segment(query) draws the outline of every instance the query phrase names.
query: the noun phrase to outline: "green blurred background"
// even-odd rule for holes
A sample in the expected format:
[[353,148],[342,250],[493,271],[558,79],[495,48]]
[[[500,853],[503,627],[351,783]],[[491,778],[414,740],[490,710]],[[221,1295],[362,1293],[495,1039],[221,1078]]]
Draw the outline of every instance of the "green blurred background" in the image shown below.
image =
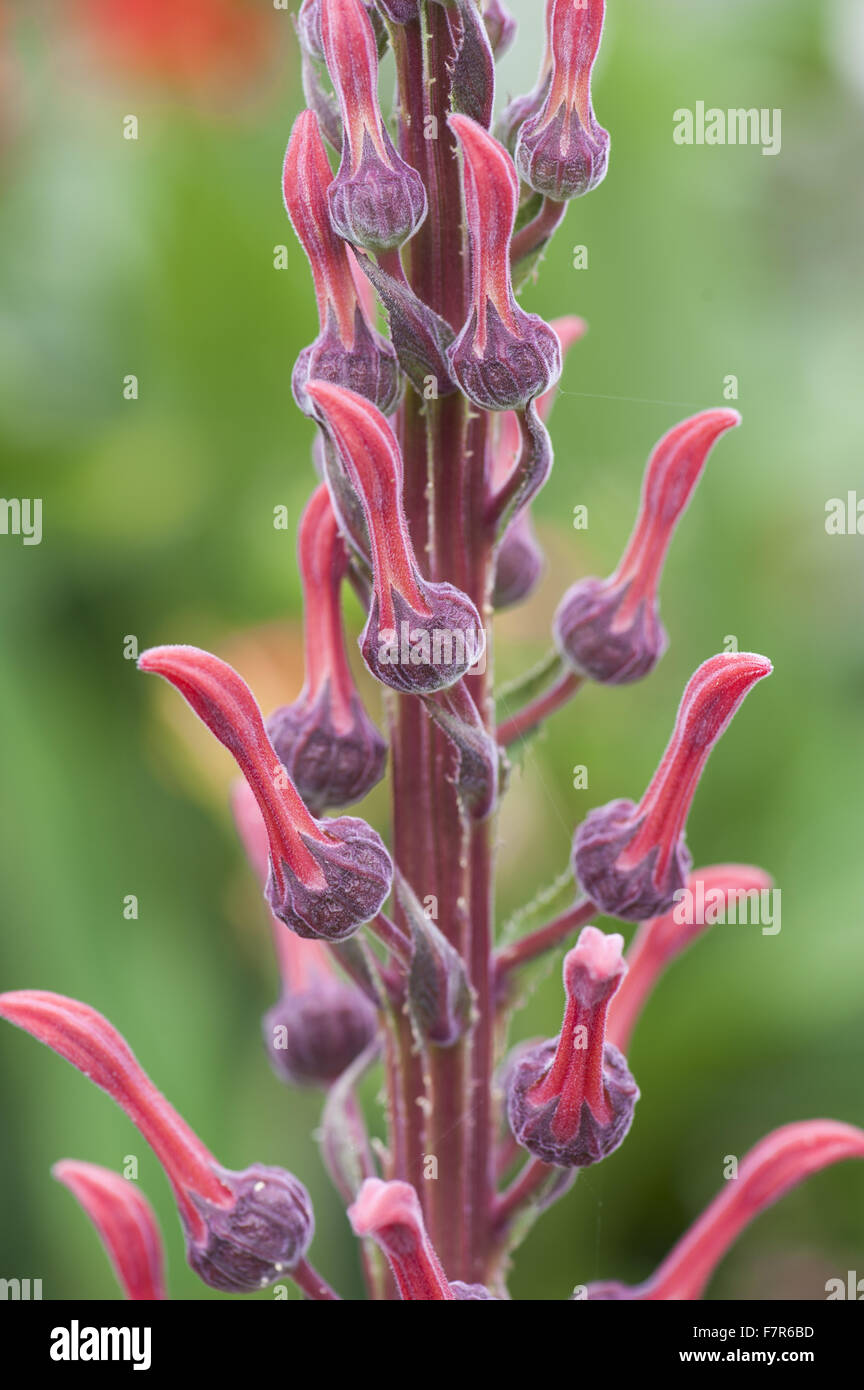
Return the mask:
[[[280,203],[280,159],[302,97],[290,15],[269,3],[98,1],[61,7],[26,0],[0,24],[2,208],[0,212],[0,440],[3,496],[44,499],[43,544],[0,535],[1,988],[40,987],[80,997],[106,1013],[223,1164],[282,1163],[309,1184],[318,1212],[314,1260],[347,1297],[361,1294],[355,1244],[314,1149],[318,1098],[281,1089],[262,1055],[259,1018],[277,988],[265,918],[224,809],[230,766],[175,696],[137,675],[123,639],[208,645],[239,663],[267,707],[296,695],[302,678],[293,533],[273,529],[274,506],[298,515],[312,484],[311,430],[290,399],[290,367],[316,330],[311,284]],[[511,1290],[519,1298],[561,1298],[590,1278],[642,1279],[721,1184],[724,1156],[741,1155],[773,1125],[823,1114],[864,1124],[864,933],[862,929],[860,537],[826,535],[825,501],[861,487],[862,128],[864,20],[857,0],[614,0],[595,82],[595,109],[614,136],[608,180],[571,212],[524,304],[542,314],[582,313],[591,333],[572,353],[552,423],[557,467],[535,510],[550,568],[532,602],[498,623],[500,677],[511,678],[543,655],[556,598],[577,574],[610,572],[630,527],[644,459],[660,434],[693,410],[721,403],[724,377],[738,376],[744,427],[720,443],[668,560],[662,598],[672,648],[650,681],[620,692],[590,689],[553,721],[516,772],[501,823],[501,921],[565,868],[573,825],[596,803],[640,793],[665,742],[683,682],[729,636],[772,657],[777,672],[747,703],[704,776],[688,829],[696,864],[742,859],[770,868],[783,892],[782,933],[719,926],[666,976],[638,1030],[629,1057],[643,1094],[628,1144],[581,1181],[518,1253]],[[0,1276],[42,1278],[45,1297],[115,1298],[117,1287],[88,1222],[48,1170],[63,1155],[119,1167],[132,1154],[164,1228],[175,1297],[211,1297],[186,1268],[170,1191],[154,1159],[109,1099],[24,1035],[5,1027],[0,1037]],[[720,1267],[711,1298],[823,1298],[825,1279],[864,1269],[864,1170],[851,1163],[815,1177],[758,1221]],[[766,159],[757,148],[678,148],[671,139],[674,109],[706,105],[782,108],[783,153]],[[500,96],[532,85],[541,47],[539,0],[510,0],[522,23],[520,43],[502,63]],[[514,1036],[555,1032],[562,1002],[557,965],[548,966]],[[386,796],[379,790],[364,810],[386,831]],[[576,533],[568,520],[576,503],[590,507],[590,530]],[[589,765],[589,791],[572,790],[572,766]],[[589,247],[589,269],[572,269],[575,244]],[[127,114],[140,119],[138,141],[122,139]],[[123,377],[138,376],[139,399],[123,399]],[[274,270],[274,248],[285,243],[290,267]],[[138,920],[122,915],[127,894],[139,898]]]

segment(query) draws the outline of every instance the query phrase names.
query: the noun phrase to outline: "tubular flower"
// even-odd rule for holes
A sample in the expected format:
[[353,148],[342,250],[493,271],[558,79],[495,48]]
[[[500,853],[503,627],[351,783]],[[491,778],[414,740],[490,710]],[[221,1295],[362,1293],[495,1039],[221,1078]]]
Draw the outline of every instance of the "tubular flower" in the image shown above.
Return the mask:
[[623,937],[604,934],[594,927],[585,927],[564,962],[566,1008],[560,1037],[518,1052],[508,1076],[507,1100],[509,1123],[516,1140],[544,1163],[566,1168],[588,1166],[603,1159],[621,1144],[631,1125],[639,1090],[620,1051],[605,1039],[607,1008],[627,969],[622,957]]
[[298,559],[304,596],[305,682],[297,702],[274,711],[265,725],[277,755],[310,811],[319,816],[324,810],[346,806],[364,797],[383,777],[388,747],[364,710],[346,659],[340,603],[341,584],[348,568],[348,558],[325,484],[319,485],[308,504],[299,530]]
[[373,1239],[386,1256],[402,1299],[408,1301],[459,1301],[492,1300],[494,1296],[483,1286],[448,1281],[426,1231],[417,1193],[411,1185],[402,1181],[383,1181],[370,1177],[364,1181],[348,1214],[355,1234]]
[[427,215],[427,197],[421,176],[398,155],[384,123],[378,100],[378,57],[373,25],[361,0],[320,0],[321,28],[326,65],[339,101],[344,132],[340,168],[328,191],[331,220],[336,232],[352,244],[376,251],[394,249],[413,236]]
[[155,1215],[149,1203],[134,1183],[103,1167],[90,1163],[67,1159],[57,1162],[52,1168],[52,1175],[72,1193],[95,1227],[126,1297],[133,1301],[160,1301],[166,1298],[164,1278],[164,1258],[161,1239]]
[[141,670],[157,673],[176,686],[198,716],[233,755],[256,797],[268,833],[270,860],[266,897],[275,916],[300,935],[340,942],[376,915],[389,893],[392,881],[392,862],[379,836],[362,820],[348,816],[318,821],[309,812],[269,741],[258,706],[247,686],[230,666],[210,654],[190,646],[165,646],[145,651],[138,663]]
[[670,742],[638,807],[628,800],[617,800],[591,812],[575,833],[573,857],[574,872],[584,891],[602,912],[633,922],[660,916],[670,911],[692,865],[683,834],[695,789],[711,751],[752,686],[772,672],[768,659],[754,653],[725,653],[714,656],[700,666],[685,689]]
[[306,110],[296,120],[286,152],[283,170],[283,194],[286,210],[309,261],[315,287],[320,326],[319,337],[299,355],[292,377],[293,394],[299,408],[307,414],[314,413],[304,390],[309,377],[321,378],[350,388],[372,400],[385,413],[391,413],[398,400],[402,384],[394,348],[373,329],[360,299],[349,249],[331,226],[327,195],[333,179],[314,111]]
[[553,633],[562,656],[577,673],[610,685],[628,684],[649,674],[664,653],[669,642],[659,616],[657,593],[665,558],[676,527],[691,498],[711,450],[722,433],[740,424],[740,416],[733,410],[721,409],[704,411],[676,426],[658,443],[649,460],[644,477],[639,514],[625,552],[615,572],[607,579],[585,578],[567,591],[556,613]]
[[553,0],[547,7],[547,48],[551,69],[541,110],[528,115],[519,130],[514,157],[519,176],[536,192],[558,202],[588,193],[604,179],[608,166],[609,134],[595,119],[591,99],[591,74],[601,40],[606,0]]
[[[611,1004],[607,1018],[607,1035],[621,1050],[626,1052],[632,1032],[647,999],[664,970],[715,922],[736,918],[737,905],[770,891],[773,879],[755,866],[730,864],[696,870],[688,877],[686,888],[671,912],[643,924],[634,936],[626,956],[628,972]],[[702,909],[695,912],[688,909],[691,904],[700,904]]]
[[[544,557],[535,536],[529,508],[525,506],[516,516],[504,533],[496,555],[495,585],[492,605],[497,609],[509,607],[524,600],[533,590],[543,573]],[[522,440],[518,415],[514,412],[501,413],[497,439],[493,446],[492,483],[494,493],[504,487],[518,461]],[[563,360],[574,343],[580,340],[586,330],[585,320],[574,316],[566,316],[549,323],[558,338]],[[543,423],[547,422],[557,391],[554,385],[537,402],[538,416]]]
[[[378,1013],[362,991],[336,973],[328,950],[321,941],[300,938],[271,916],[282,987],[280,998],[262,1019],[263,1037],[274,1072],[282,1081],[299,1086],[329,1087],[369,1045],[378,1032]],[[252,867],[263,886],[268,874],[269,848],[266,828],[252,791],[244,780],[237,783],[231,798],[235,821]]]
[[309,382],[308,391],[323,416],[326,429],[339,452],[347,475],[361,501],[370,540],[373,581],[372,601],[360,648],[370,672],[385,684],[401,692],[428,694],[455,684],[484,655],[485,636],[477,609],[464,593],[449,584],[428,582],[421,577],[409,534],[402,495],[402,463],[398,445],[389,424],[373,406],[355,394],[322,382]]
[[252,1292],[271,1283],[300,1263],[312,1239],[314,1222],[310,1199],[303,1185],[285,1170],[254,1165],[238,1173],[223,1169],[145,1074],[123,1038],[100,1013],[77,1001],[49,992],[19,991],[0,995],[0,1015],[47,1045],[110,1095],[125,1112],[154,1151],[172,1185],[185,1235],[188,1261],[204,1283],[227,1292]]
[[464,115],[452,114],[448,120],[462,150],[465,217],[471,252],[471,313],[448,353],[452,374],[465,394],[481,409],[495,411],[518,410],[545,393],[561,375],[561,353],[559,341],[553,330],[536,315],[524,313],[515,300],[510,273],[510,250],[520,190],[513,163],[506,151],[481,125]]
[[[304,54],[318,60],[323,60],[324,53],[321,12],[322,0],[302,0],[296,21],[298,35]],[[363,0],[375,33],[379,48],[386,43],[386,34],[374,0]]]
[[853,1158],[864,1158],[864,1130],[832,1120],[814,1120],[789,1124],[772,1132],[752,1149],[741,1162],[736,1174],[669,1254],[650,1279],[636,1287],[613,1282],[588,1285],[588,1300],[699,1301],[719,1262],[743,1230],[764,1211],[809,1176],[834,1163]]

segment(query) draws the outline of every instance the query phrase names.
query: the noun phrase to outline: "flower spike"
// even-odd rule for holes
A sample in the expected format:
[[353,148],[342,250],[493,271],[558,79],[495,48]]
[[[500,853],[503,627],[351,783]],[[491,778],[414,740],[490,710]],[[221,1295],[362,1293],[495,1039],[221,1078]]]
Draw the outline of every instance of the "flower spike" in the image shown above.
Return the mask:
[[676,1245],[651,1278],[634,1288],[613,1282],[588,1285],[588,1300],[699,1301],[721,1259],[744,1229],[764,1211],[809,1176],[834,1163],[853,1158],[864,1159],[864,1130],[832,1120],[814,1120],[789,1124],[772,1132],[757,1144],[740,1163],[736,1177],[728,1179],[724,1189]]
[[[715,922],[736,918],[738,903],[770,891],[773,881],[768,874],[755,866],[730,864],[696,870],[689,877],[684,895],[671,912],[643,924],[634,936],[626,956],[628,971],[611,1004],[607,1018],[607,1037],[626,1053],[632,1032],[646,1001],[664,970]],[[681,910],[688,902],[702,904],[702,911],[689,915]]]
[[559,203],[587,193],[601,182],[607,173],[610,134],[597,123],[591,101],[591,74],[601,40],[606,0],[553,0],[547,7],[547,54],[552,66],[542,107],[521,124],[515,150],[515,161],[520,177],[536,192]]
[[395,408],[401,389],[399,366],[393,347],[374,330],[360,300],[350,251],[331,226],[327,194],[333,179],[314,111],[306,110],[296,120],[286,152],[283,170],[283,197],[290,220],[308,258],[312,272],[321,330],[315,342],[300,353],[291,380],[297,406],[306,414],[314,413],[304,391],[309,377],[323,378],[351,388],[373,401],[388,415]]
[[337,234],[354,244],[376,252],[394,249],[413,236],[427,215],[427,195],[421,176],[399,156],[385,127],[378,100],[378,57],[373,25],[361,0],[320,0],[322,42],[328,70],[339,101],[344,129],[341,165],[328,193],[331,219]]
[[617,800],[591,812],[575,833],[573,857],[574,872],[583,889],[602,912],[631,922],[662,916],[673,907],[676,893],[683,889],[692,861],[683,834],[691,802],[709,754],[753,685],[773,671],[767,658],[751,653],[725,653],[714,656],[700,666],[685,689],[670,742],[639,806],[628,800]]
[[510,249],[519,197],[518,179],[511,159],[504,148],[478,123],[463,115],[451,114],[448,121],[462,148],[465,215],[471,250],[472,307],[468,320],[448,352],[452,373],[466,395],[482,409],[496,411],[521,409],[548,390],[561,374],[561,351],[557,335],[539,316],[525,313],[516,302],[510,274]]
[[340,808],[364,797],[383,778],[388,748],[365,711],[355,687],[345,653],[340,601],[341,584],[348,567],[348,558],[325,484],[319,485],[305,509],[299,530],[298,555],[304,601],[305,684],[296,703],[277,709],[266,722],[266,729],[277,755],[313,815],[319,815],[326,809]]
[[639,1090],[620,1051],[604,1038],[608,1005],[627,969],[622,957],[623,937],[606,934],[591,926],[585,927],[563,963],[567,1005],[559,1038],[516,1051],[508,1076],[508,1118],[516,1140],[544,1163],[564,1168],[589,1166],[603,1159],[621,1144],[631,1125]]
[[724,432],[738,425],[741,418],[735,410],[717,409],[703,412],[674,427],[655,447],[646,469],[638,518],[619,566],[608,579],[585,578],[572,587],[561,601],[554,622],[555,641],[562,655],[576,673],[610,685],[628,684],[649,674],[664,653],[669,642],[659,616],[657,593],[665,559],[674,531],[692,496],[713,445]]
[[314,1221],[309,1196],[302,1184],[287,1171],[255,1164],[239,1173],[222,1168],[146,1075],[125,1041],[102,1014],[79,1002],[54,993],[24,990],[0,995],[0,1015],[47,1045],[110,1095],[129,1117],[156,1154],[172,1186],[184,1230],[189,1264],[207,1285],[229,1292],[250,1292],[271,1283],[300,1263],[313,1237]]
[[231,752],[254,793],[266,825],[270,850],[270,868],[266,896],[275,915],[299,935],[341,941],[375,916],[388,896],[392,881],[392,862],[379,836],[366,822],[349,816],[317,821],[306,807],[268,739],[259,708],[247,686],[229,665],[208,653],[190,646],[164,646],[143,652],[138,668],[161,675],[175,686],[215,736]]
[[388,423],[371,404],[353,393],[323,382],[309,382],[308,392],[319,408],[327,430],[342,459],[344,468],[361,502],[370,539],[373,576],[373,599],[360,647],[369,670],[383,683],[404,693],[429,694],[453,685],[481,658],[485,650],[485,636],[477,609],[465,594],[447,582],[435,583],[422,579],[408,530],[402,497],[402,463],[398,444]]
[[[376,1010],[360,989],[342,978],[335,970],[328,948],[321,941],[302,938],[271,916],[282,986],[280,998],[262,1019],[263,1036],[273,1070],[282,1082],[299,1086],[329,1087],[371,1043],[379,1030]],[[263,887],[268,875],[269,849],[266,829],[254,796],[246,781],[239,780],[232,791],[232,810],[251,865]]]
[[162,1242],[155,1215],[148,1201],[133,1182],[106,1168],[86,1162],[67,1159],[52,1165],[52,1175],[72,1193],[95,1227],[126,1297],[133,1301],[160,1301],[166,1299]]

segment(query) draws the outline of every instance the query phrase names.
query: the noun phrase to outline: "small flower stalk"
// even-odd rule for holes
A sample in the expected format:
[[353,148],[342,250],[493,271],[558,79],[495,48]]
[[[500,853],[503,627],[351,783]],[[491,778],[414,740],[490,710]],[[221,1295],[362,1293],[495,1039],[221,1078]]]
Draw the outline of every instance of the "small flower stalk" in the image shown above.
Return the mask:
[[643,484],[641,504],[636,524],[617,570],[606,580],[583,578],[566,593],[557,611],[554,627],[556,646],[575,673],[609,685],[627,684],[649,675],[665,651],[669,641],[659,617],[657,594],[665,558],[676,526],[688,505],[710,451],[721,434],[741,423],[738,413],[730,410],[714,410],[701,413],[676,427],[660,441],[649,460]]
[[520,178],[537,193],[558,203],[582,196],[597,186],[606,176],[609,152],[609,133],[596,121],[591,100],[591,75],[601,41],[606,0],[552,0],[547,5],[547,52],[544,63],[549,75],[539,85],[545,96],[539,111],[529,113],[519,128],[514,157]]
[[581,1168],[597,1163],[619,1147],[630,1128],[639,1091],[622,1054],[604,1037],[608,1005],[627,969],[622,956],[623,938],[586,927],[564,961],[566,1008],[560,1037],[525,1050],[512,1064],[507,1087],[507,1109],[511,1129],[518,1142],[543,1163],[563,1168]]
[[660,916],[672,910],[676,894],[684,888],[692,862],[683,833],[695,790],[709,755],[752,687],[771,673],[771,664],[765,657],[750,653],[726,653],[713,657],[701,665],[685,689],[672,737],[640,804],[621,799],[591,812],[575,833],[573,855],[573,871],[582,888],[602,912],[629,921],[641,921]]

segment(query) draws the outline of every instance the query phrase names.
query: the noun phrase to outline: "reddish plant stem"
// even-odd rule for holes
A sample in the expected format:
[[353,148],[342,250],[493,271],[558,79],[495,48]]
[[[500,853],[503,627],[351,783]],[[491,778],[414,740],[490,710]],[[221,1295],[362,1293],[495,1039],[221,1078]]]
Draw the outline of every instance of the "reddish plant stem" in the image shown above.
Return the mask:
[[537,215],[514,235],[511,245],[511,263],[514,269],[528,256],[537,251],[550,239],[564,218],[567,208],[567,202],[556,202],[547,198],[543,202]]
[[544,927],[497,951],[495,955],[496,972],[499,980],[513,970],[561,944],[576,930],[587,923],[597,912],[595,904],[584,897],[566,912]]
[[584,678],[572,672],[565,672],[553,686],[499,726],[498,733],[498,742],[502,747],[506,747],[535,729],[541,722],[566,704],[582,686]]
[[400,964],[406,967],[410,965],[412,954],[412,944],[408,933],[395,923],[384,912],[379,912],[375,918],[367,924],[369,930],[387,949]]
[[340,1295],[336,1293],[308,1261],[302,1260],[291,1272],[291,1277],[301,1290],[310,1300],[319,1301],[341,1301]]
[[544,1186],[555,1175],[562,1171],[546,1164],[535,1158],[531,1158],[524,1166],[513,1182],[498,1199],[494,1209],[494,1224],[496,1232],[500,1235],[518,1213]]

